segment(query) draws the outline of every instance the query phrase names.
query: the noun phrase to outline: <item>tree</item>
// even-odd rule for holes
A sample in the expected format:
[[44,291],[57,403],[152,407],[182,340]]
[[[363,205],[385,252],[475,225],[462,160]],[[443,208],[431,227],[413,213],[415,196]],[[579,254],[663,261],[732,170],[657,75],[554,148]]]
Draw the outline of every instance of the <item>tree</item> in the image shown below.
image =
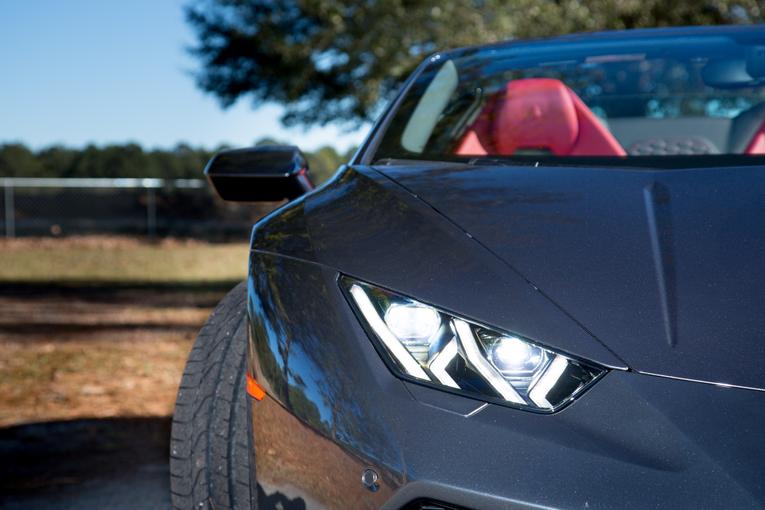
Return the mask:
[[[67,176],[72,170],[73,164],[78,151],[60,146],[51,146],[38,152],[36,156],[43,169],[41,176]],[[25,173],[29,174],[30,170],[23,165],[19,165],[18,172],[21,174]]]
[[[153,177],[170,179],[183,178],[203,178],[202,171],[213,154],[228,147],[220,147],[213,151],[192,147],[182,143],[170,150],[156,149],[147,151],[135,144],[99,146],[89,145],[82,149],[53,146],[36,151],[31,150],[22,144],[0,144],[0,177]],[[349,161],[355,149],[350,149],[344,154],[338,154],[334,148],[326,146],[314,152],[304,152],[315,184],[320,184],[333,175],[340,166]],[[274,139],[260,139],[254,145],[286,144]]]
[[250,97],[256,106],[268,101],[286,106],[283,124],[323,124],[336,121],[356,123],[374,118],[382,104],[425,56],[435,50],[520,37],[544,36],[587,30],[666,26],[757,22],[765,19],[765,7],[760,0],[369,0],[200,0],[186,8],[187,19],[197,34],[197,44],[192,50],[202,65],[196,76],[199,87],[216,96],[225,107],[244,97]]
[[5,177],[39,177],[44,175],[43,167],[37,159],[36,155],[25,146],[17,143],[0,146],[0,176]]
[[333,147],[325,146],[312,153],[307,153],[306,156],[314,183],[319,184],[329,179],[342,164],[348,162],[350,158],[344,159]]
[[214,152],[181,144],[170,150],[158,149],[147,151],[135,144],[101,146],[89,145],[82,149],[53,146],[34,152],[22,144],[14,144],[0,144],[0,177],[149,177],[172,178],[201,178],[203,169]]

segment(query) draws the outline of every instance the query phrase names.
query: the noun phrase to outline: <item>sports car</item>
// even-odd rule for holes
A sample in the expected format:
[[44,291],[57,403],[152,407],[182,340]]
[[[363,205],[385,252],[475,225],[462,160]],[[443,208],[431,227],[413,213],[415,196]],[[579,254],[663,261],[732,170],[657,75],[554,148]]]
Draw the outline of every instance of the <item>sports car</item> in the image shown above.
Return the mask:
[[248,279],[229,293],[205,324],[191,352],[178,395],[171,442],[172,499],[176,508],[344,509],[757,508],[765,507],[765,26],[732,26],[601,32],[441,51],[427,58],[401,87],[354,156],[327,182],[315,188],[303,154],[294,146],[266,146],[221,152],[210,161],[205,172],[220,196],[231,201],[287,201],[252,227]]

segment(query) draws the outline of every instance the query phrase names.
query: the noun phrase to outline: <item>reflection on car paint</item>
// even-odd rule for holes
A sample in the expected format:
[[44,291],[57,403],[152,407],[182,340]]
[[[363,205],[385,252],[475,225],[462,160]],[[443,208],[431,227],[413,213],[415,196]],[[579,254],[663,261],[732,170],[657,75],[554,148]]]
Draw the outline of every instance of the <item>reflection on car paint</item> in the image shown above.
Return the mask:
[[[249,298],[251,371],[270,396],[252,405],[254,435],[256,443],[258,480],[275,487],[294,484],[301,487],[312,487],[312,492],[301,497],[314,499],[330,508],[359,508],[360,502],[375,508],[390,496],[391,491],[402,484],[400,460],[392,433],[384,427],[385,417],[375,415],[365,385],[374,384],[352,361],[358,358],[358,342],[347,342],[348,336],[334,333],[349,329],[331,310],[342,297],[336,287],[334,273],[318,266],[280,257],[252,256]],[[371,465],[380,475],[380,489],[373,493],[361,483],[362,472]]]

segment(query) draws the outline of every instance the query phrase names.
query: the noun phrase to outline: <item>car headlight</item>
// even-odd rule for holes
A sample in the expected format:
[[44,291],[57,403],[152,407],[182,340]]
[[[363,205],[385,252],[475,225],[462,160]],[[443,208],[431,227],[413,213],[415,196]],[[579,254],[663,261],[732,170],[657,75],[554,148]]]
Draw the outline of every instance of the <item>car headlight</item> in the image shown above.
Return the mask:
[[567,404],[606,372],[604,368],[549,349],[522,337],[483,326],[404,296],[348,277],[341,277],[341,284],[361,318],[378,343],[378,348],[394,372],[402,378],[483,399],[539,412],[554,412]]

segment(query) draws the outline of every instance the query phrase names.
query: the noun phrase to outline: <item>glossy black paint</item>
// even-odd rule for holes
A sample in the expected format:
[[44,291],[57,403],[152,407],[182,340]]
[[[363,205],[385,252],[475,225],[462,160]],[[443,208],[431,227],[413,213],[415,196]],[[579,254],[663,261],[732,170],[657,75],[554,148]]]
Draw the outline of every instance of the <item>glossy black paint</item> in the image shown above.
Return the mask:
[[[371,344],[357,342],[354,334],[343,334],[350,324],[356,334],[364,334],[338,290],[336,273],[322,266],[267,254],[252,254],[249,311],[253,339],[250,360],[253,373],[269,395],[265,401],[252,405],[258,479],[266,494],[280,491],[285,483],[293,487],[312,486],[316,490],[300,496],[307,502],[319,502],[326,506],[353,508],[360,500],[372,507],[380,506],[403,481],[401,477],[404,471],[395,441],[387,425],[393,418],[392,409],[377,406],[374,394],[379,393],[406,397],[406,390],[397,379],[392,378]],[[380,475],[379,490],[371,493],[361,482],[362,472],[372,464]],[[362,366],[371,367],[359,374],[354,368]]]
[[[249,286],[249,313],[252,323],[251,368],[270,396],[252,405],[258,476],[262,497],[300,499],[311,505],[335,508],[397,508],[415,498],[428,497],[473,508],[507,508],[510,500],[519,506],[541,504],[556,508],[591,507],[645,508],[714,507],[758,508],[765,502],[762,478],[765,438],[758,424],[764,419],[765,393],[662,378],[623,371],[627,366],[550,298],[507,263],[429,205],[371,167],[345,168],[329,185],[286,206],[260,222],[253,231]],[[568,408],[551,416],[504,408],[398,380],[389,372],[343,297],[337,281],[341,271],[487,323],[616,368]],[[361,483],[362,470],[371,466],[381,473],[381,490],[371,494]],[[524,206],[568,203],[558,195],[524,195]],[[537,216],[551,223],[545,229],[578,224],[552,209]],[[513,220],[516,213],[503,215],[507,229],[527,234],[523,241],[534,246],[536,241]],[[489,203],[481,202],[484,214],[509,198],[491,193]],[[659,189],[656,207],[660,217],[665,189]],[[546,247],[547,261],[557,260],[555,250]],[[464,169],[451,167],[443,173],[457,176]],[[498,175],[514,169],[495,168]],[[660,346],[665,332],[658,328]]]
[[467,231],[523,275],[610,348],[633,370],[765,389],[765,263],[765,167],[711,168],[692,170],[596,169],[591,168],[514,166],[495,167],[449,166],[377,167]]
[[[258,488],[262,508],[403,508],[411,501],[426,498],[471,508],[765,508],[765,392],[710,383],[764,388],[765,235],[762,167],[665,170],[439,164],[369,166],[385,114],[352,162],[328,184],[282,207],[255,225],[251,240],[248,311],[251,327],[249,368],[267,392],[266,400],[251,403]],[[565,410],[546,416],[491,404],[397,379],[386,366],[347,303],[337,282],[343,273],[609,367],[609,373]],[[370,467],[380,474],[380,490],[371,493],[362,482],[362,473]],[[677,29],[679,34],[720,29]],[[576,37],[615,38],[620,33]]]
[[218,193],[223,199],[231,201],[276,201],[297,198],[314,188],[309,176],[307,162],[298,148],[294,146],[268,145],[248,148],[222,151],[211,158],[204,172]]
[[[262,500],[338,508],[399,508],[412,499],[427,497],[471,508],[586,508],[760,508],[765,500],[762,466],[765,438],[758,424],[765,420],[765,393],[613,371],[574,404],[554,415],[541,415],[493,405],[400,381],[389,372],[345,302],[337,283],[337,271],[318,264],[255,251],[252,256],[250,285],[253,346],[251,368],[270,396],[252,405],[257,470]],[[368,466],[381,473],[381,489],[373,493],[364,488],[360,476]]]
[[514,332],[532,340],[611,367],[626,368],[624,363],[502,260],[484,248],[474,239],[425,203],[373,169],[365,167],[351,167],[338,174],[334,180],[320,190],[286,206],[256,225],[252,235],[252,249],[308,260],[331,267],[356,278],[440,307],[491,327]]

